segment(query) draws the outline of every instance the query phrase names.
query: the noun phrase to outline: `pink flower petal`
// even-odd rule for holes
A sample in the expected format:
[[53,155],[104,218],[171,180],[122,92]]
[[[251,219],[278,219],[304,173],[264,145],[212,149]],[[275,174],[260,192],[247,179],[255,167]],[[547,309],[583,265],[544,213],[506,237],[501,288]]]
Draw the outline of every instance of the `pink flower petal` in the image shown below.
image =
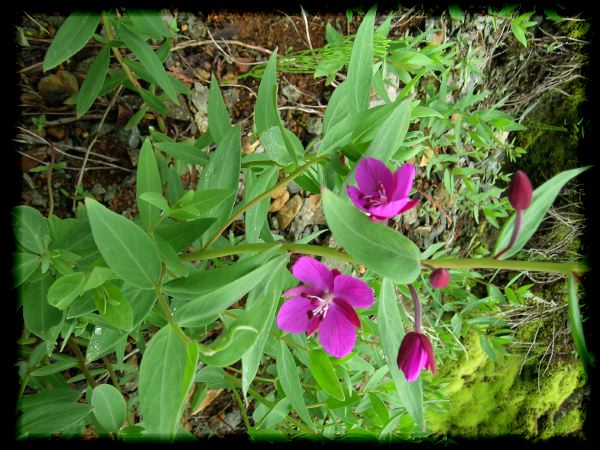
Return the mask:
[[295,297],[283,303],[279,311],[277,318],[277,326],[284,331],[292,333],[302,333],[307,330],[309,323],[308,312],[312,310],[313,308],[311,301],[302,297]]
[[334,278],[333,294],[335,294],[335,298],[343,300],[351,306],[355,308],[367,308],[373,305],[374,299],[374,292],[368,284],[363,281],[351,276],[342,274]]
[[419,199],[414,199],[416,200],[410,200],[399,210],[398,214],[404,213],[405,212],[413,208],[418,205],[420,201]]
[[384,163],[374,158],[367,157],[360,160],[356,168],[355,177],[359,190],[366,194],[372,195],[377,193],[377,182],[381,182],[388,195],[391,195],[394,189],[394,178],[391,172]]
[[313,258],[305,257],[300,257],[291,270],[294,276],[304,283],[309,284],[320,290],[322,292],[331,292],[333,285],[333,277],[329,269],[322,263]]
[[343,309],[335,303],[331,303],[329,307],[328,311],[319,328],[319,338],[325,350],[334,357],[341,358],[345,356],[351,352],[355,344],[356,338],[356,330],[354,324],[347,318]]
[[356,187],[350,185],[348,186],[347,187],[347,193],[349,197],[357,208],[361,209],[362,211],[369,212],[366,208],[366,204],[365,200],[361,198],[362,194],[363,193],[356,188]]
[[411,164],[405,163],[399,168],[395,171],[393,175],[394,179],[394,188],[393,193],[390,198],[393,200],[397,200],[408,197],[411,189],[412,189],[415,173],[415,167]]
[[317,317],[312,317],[314,318],[310,319],[307,327],[306,333],[309,338],[319,327],[321,323],[321,320]]
[[435,357],[432,345],[428,338],[424,335],[421,335],[421,341],[424,351],[427,356],[427,361],[424,367],[429,370],[430,370],[433,375],[436,371],[435,361]]
[[404,207],[408,201],[408,199],[399,199],[401,200],[392,201],[383,205],[369,208],[369,212],[373,215],[377,217],[381,217],[390,218],[394,217],[399,214]]
[[350,304],[343,300],[336,298],[332,301],[338,306],[339,306],[342,311],[347,319],[357,328],[361,328],[361,323],[359,318],[354,309]]
[[311,295],[319,297],[322,296],[322,291],[321,291],[313,286],[301,285],[288,290],[281,295],[287,298],[301,296],[302,294]]

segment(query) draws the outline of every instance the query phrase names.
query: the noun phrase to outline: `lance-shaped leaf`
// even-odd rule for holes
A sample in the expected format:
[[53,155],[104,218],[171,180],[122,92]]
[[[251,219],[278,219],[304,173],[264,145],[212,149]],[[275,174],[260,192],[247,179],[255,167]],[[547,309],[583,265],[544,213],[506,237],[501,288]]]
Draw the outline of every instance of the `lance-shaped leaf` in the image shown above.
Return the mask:
[[337,241],[344,250],[358,261],[381,275],[403,284],[409,283],[415,280],[420,272],[420,253],[418,247],[406,237],[380,223],[371,222],[360,210],[340,199],[327,189],[323,189],[322,194],[324,210],[328,225]]
[[98,202],[90,198],[86,198],[86,206],[92,231],[96,244],[103,258],[116,275],[135,286],[144,289],[153,288],[160,278],[161,267],[159,255],[155,245],[151,238],[140,228],[132,222],[124,217],[109,210]]
[[[573,178],[588,169],[591,166],[586,166],[561,172],[535,189],[533,193],[531,205],[524,211],[521,231],[517,239],[512,248],[502,255],[500,259],[510,258],[523,248],[538,228],[544,217],[565,184]],[[504,225],[498,237],[494,251],[494,255],[508,246],[514,225],[516,214],[514,214]]]
[[397,355],[403,338],[405,334],[397,304],[398,303],[393,284],[390,279],[384,278],[382,283],[378,306],[379,333],[382,346],[389,370],[397,390],[400,400],[404,405],[410,415],[421,429],[424,429],[423,402],[423,393],[420,379],[409,384],[397,364]]
[[569,307],[568,312],[569,326],[577,352],[581,360],[583,361],[586,372],[589,372],[595,365],[595,357],[588,351],[585,339],[579,304],[579,299],[577,293],[577,285],[575,280],[575,276],[572,273],[568,275],[567,283],[568,305]]
[[224,311],[248,292],[266,276],[274,271],[284,263],[287,257],[286,255],[281,255],[264,265],[232,281],[228,284],[220,288],[203,295],[178,307],[174,315],[176,322],[183,326],[202,326],[208,324]]
[[229,131],[231,127],[231,119],[228,112],[220,89],[214,74],[211,78],[210,88],[208,100],[208,124],[211,135],[217,144],[222,140]]
[[181,334],[177,331],[174,325],[168,324],[153,336],[143,356],[140,368],[139,381],[139,391],[140,405],[144,426],[148,435],[157,438],[172,440],[177,432],[189,390],[192,384],[198,360],[198,349],[196,343],[190,340],[185,340]]
[[18,206],[13,209],[13,214],[14,218],[13,227],[15,231],[15,236],[19,244],[32,252],[39,254],[43,253],[45,249],[44,237],[49,235],[48,223],[40,212],[28,206]]
[[277,351],[276,368],[279,381],[287,398],[289,399],[292,406],[302,420],[314,430],[315,428],[305,403],[303,392],[294,358],[292,354],[283,340],[281,340]]
[[275,126],[279,126],[280,120],[279,114],[277,108],[277,84],[276,71],[277,51],[274,51],[270,58],[266,67],[259,86],[255,108],[254,124],[256,131],[259,136],[265,131],[271,127]]
[[241,358],[255,343],[261,335],[267,333],[273,320],[285,279],[280,273],[289,259],[286,254],[279,258],[279,266],[271,271],[250,293],[247,305],[253,305],[245,310],[230,310],[231,313],[237,312],[238,318],[212,343],[208,345],[199,345],[200,359],[208,365],[224,367],[232,364]]
[[369,105],[373,58],[373,34],[375,14],[375,8],[371,8],[365,16],[357,32],[353,47],[347,75],[348,91],[348,103],[353,112],[359,112],[367,109]]
[[22,286],[20,293],[21,300],[23,307],[23,315],[26,328],[30,331],[46,341],[53,342],[56,338],[60,330],[58,326],[62,321],[63,313],[58,309],[48,303],[47,298],[47,294],[50,287],[54,281],[53,277],[47,273],[37,281],[27,283]]
[[153,204],[146,201],[140,201],[142,195],[147,194],[151,194],[160,196],[162,193],[162,185],[157,163],[151,143],[149,139],[145,139],[140,152],[136,177],[136,190],[137,204],[142,222],[147,229],[157,221],[160,216],[160,209]]
[[107,44],[100,51],[92,63],[81,86],[79,93],[77,94],[76,111],[77,117],[80,117],[87,112],[97,98],[106,78],[110,59],[110,49]]
[[65,21],[56,34],[46,54],[43,64],[43,70],[47,71],[57,66],[82,49],[95,32],[100,20],[100,14],[92,12],[73,12]]
[[[253,171],[249,169],[246,172],[246,184],[244,192],[244,204],[246,204],[275,184],[277,178],[278,170],[274,166],[266,169],[258,176],[254,175]],[[259,238],[260,232],[267,219],[267,214],[270,200],[266,198],[260,202],[245,213],[245,225],[246,241],[249,243],[255,243],[260,242]]]
[[162,63],[157,55],[147,43],[137,34],[135,29],[133,29],[125,23],[121,23],[118,32],[118,36],[133,53],[156,81],[171,100],[178,104],[176,92],[164,68]]
[[310,350],[308,353],[308,368],[321,388],[323,388],[327,393],[341,401],[345,400],[345,396],[337,375],[334,369],[329,356],[324,351],[318,350]]

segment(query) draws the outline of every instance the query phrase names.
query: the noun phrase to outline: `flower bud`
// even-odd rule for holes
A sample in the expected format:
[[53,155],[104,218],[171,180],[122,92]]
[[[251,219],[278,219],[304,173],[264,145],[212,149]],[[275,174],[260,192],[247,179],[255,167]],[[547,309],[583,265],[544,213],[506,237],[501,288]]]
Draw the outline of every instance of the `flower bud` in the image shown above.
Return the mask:
[[508,188],[508,196],[511,206],[516,210],[524,210],[530,206],[532,198],[532,186],[530,180],[524,172],[520,170],[516,172],[511,181]]
[[408,382],[412,382],[417,380],[422,370],[428,370],[432,373],[436,372],[435,359],[432,344],[424,334],[415,332],[408,332],[402,341],[397,357],[397,364],[400,370],[402,370]]
[[430,276],[430,282],[432,287],[442,289],[440,288],[444,288],[449,285],[450,280],[450,276],[449,271],[445,268],[438,268],[433,271]]

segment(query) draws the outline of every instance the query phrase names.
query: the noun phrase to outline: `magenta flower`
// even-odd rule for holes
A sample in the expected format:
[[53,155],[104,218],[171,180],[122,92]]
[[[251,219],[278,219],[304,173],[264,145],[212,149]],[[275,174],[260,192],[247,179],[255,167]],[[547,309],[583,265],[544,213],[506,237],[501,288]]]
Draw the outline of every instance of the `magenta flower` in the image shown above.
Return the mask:
[[417,332],[408,332],[402,341],[397,358],[398,367],[402,370],[408,382],[417,380],[422,370],[425,369],[429,370],[434,374],[436,370],[433,348],[429,340],[424,334]]
[[439,289],[444,288],[449,284],[450,280],[450,276],[449,271],[445,268],[437,268],[431,273],[430,278],[431,287]]
[[363,211],[369,214],[372,221],[383,222],[416,206],[420,200],[410,200],[408,196],[412,187],[415,173],[415,167],[409,163],[404,164],[393,173],[379,160],[368,157],[361,160],[356,167],[355,177],[358,187],[348,186],[347,193],[355,205]]
[[351,276],[342,274],[336,269],[330,270],[322,263],[312,258],[301,256],[292,268],[293,275],[307,285],[301,285],[286,291],[283,295],[291,298],[282,304],[277,317],[278,328],[291,333],[305,333],[309,336],[319,329],[319,338],[325,350],[335,357],[342,358],[351,352],[355,344],[356,338],[356,327],[361,327],[360,321],[353,308],[368,308],[373,304],[374,298],[373,290],[364,282]]

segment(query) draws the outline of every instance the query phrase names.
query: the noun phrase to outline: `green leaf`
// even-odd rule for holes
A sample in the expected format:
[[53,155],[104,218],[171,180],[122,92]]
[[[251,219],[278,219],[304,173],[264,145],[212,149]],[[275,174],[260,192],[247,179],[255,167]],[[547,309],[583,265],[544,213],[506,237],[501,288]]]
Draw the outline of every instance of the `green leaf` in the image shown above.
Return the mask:
[[192,300],[197,297],[214,291],[226,286],[233,281],[266,264],[277,252],[281,246],[276,246],[272,248],[243,259],[227,266],[209,270],[203,269],[197,269],[188,276],[184,278],[179,278],[163,284],[163,292],[177,299],[186,300]]
[[47,293],[54,280],[47,274],[36,281],[27,283],[22,287],[20,296],[23,307],[23,315],[26,328],[30,331],[46,341],[50,342],[54,342],[60,330],[57,326],[61,323],[63,314],[60,310],[50,305],[47,300]]
[[71,389],[64,389],[56,389],[44,391],[37,394],[23,396],[18,405],[19,409],[25,412],[33,411],[44,406],[51,406],[60,403],[75,403],[81,396],[81,392]]
[[149,435],[172,440],[177,432],[188,394],[192,384],[198,360],[198,349],[195,342],[183,338],[182,334],[172,325],[168,324],[155,334],[148,345],[142,359],[139,377],[139,391],[140,405],[144,426]]
[[245,311],[232,310],[238,313],[238,318],[212,343],[208,345],[199,344],[200,358],[206,365],[222,367],[229,366],[241,358],[255,343],[263,333],[267,333],[273,320],[285,279],[281,273],[289,259],[285,254],[280,260],[278,268],[272,270],[250,293]]
[[168,211],[170,207],[167,201],[160,193],[156,192],[146,192],[140,195],[139,194],[139,199],[163,211]]
[[[304,151],[302,144],[300,141],[291,131],[279,126],[273,126],[264,131],[260,136],[259,140],[271,160],[282,166],[286,166],[293,163],[295,164],[299,158],[302,158]],[[282,133],[282,128],[291,147],[292,151],[290,153],[283,134]]]
[[347,97],[349,106],[353,112],[360,112],[368,109],[369,105],[372,74],[373,54],[373,36],[375,13],[375,8],[371,8],[367,13],[358,29],[352,49],[352,52],[347,75],[348,90]]
[[278,379],[285,394],[294,409],[298,414],[302,420],[314,430],[315,428],[305,403],[303,394],[304,390],[301,385],[296,365],[293,356],[285,343],[281,340],[279,344],[276,361],[276,367]]
[[[259,176],[255,176],[252,170],[246,170],[244,197],[244,204],[246,204],[275,184],[279,170],[275,167],[271,167],[264,170]],[[260,242],[259,236],[261,230],[267,219],[267,213],[270,200],[266,198],[245,212],[245,235],[247,243],[255,243]]]
[[97,303],[100,301],[104,302],[104,308],[97,307],[102,317],[111,325],[123,331],[128,331],[132,328],[133,322],[133,312],[127,300],[119,288],[112,284],[106,284],[99,288],[98,289],[98,296],[96,299]]
[[132,10],[128,12],[128,16],[136,29],[140,31],[149,38],[158,39],[171,36],[172,34],[166,25],[162,20],[159,13],[157,11],[143,10]]
[[166,213],[167,216],[182,220],[194,220],[209,215],[214,208],[221,204],[226,202],[233,197],[236,191],[227,189],[212,189],[206,190],[189,191],[170,208]]
[[78,366],[78,359],[61,355],[63,357],[58,361],[50,364],[44,365],[36,369],[31,372],[31,376],[37,377],[40,376],[46,376],[61,372]]
[[271,127],[275,126],[279,126],[280,120],[279,113],[277,109],[277,85],[276,70],[277,50],[275,50],[269,59],[260,83],[255,106],[254,124],[256,131],[259,136],[265,131]]
[[574,274],[570,273],[567,278],[568,311],[569,327],[579,358],[583,361],[585,370],[589,373],[596,365],[594,355],[588,352],[582,322],[577,291],[577,286]]
[[167,196],[169,204],[173,204],[180,198],[184,195],[184,190],[183,183],[174,165],[169,165],[169,169],[167,175],[167,187],[168,191]]
[[326,353],[321,350],[310,350],[308,353],[308,368],[321,388],[335,398],[342,401],[345,400],[344,392],[330,360]]
[[112,352],[119,341],[127,338],[127,333],[107,326],[101,326],[99,325],[95,327],[90,339],[86,352],[86,362],[89,363],[94,361]]
[[56,34],[45,56],[43,64],[43,70],[47,71],[57,66],[72,56],[85,46],[96,30],[100,19],[100,14],[91,12],[73,12],[65,21]]
[[126,413],[126,403],[121,393],[113,386],[109,384],[102,384],[95,387],[92,392],[91,403],[94,408],[94,416],[105,431],[112,432],[119,430],[125,421]]
[[27,280],[36,270],[40,265],[40,257],[29,253],[13,253],[14,263],[12,269],[12,274],[14,281],[13,288],[17,287]]
[[208,127],[212,136],[217,144],[224,138],[231,128],[231,120],[225,104],[216,78],[212,74],[211,78],[210,89],[208,99]]
[[140,201],[140,196],[147,193],[162,195],[162,185],[157,163],[150,140],[146,138],[142,146],[139,157],[136,178],[136,199],[140,217],[146,229],[150,228],[160,217],[160,209],[154,205],[147,202]]
[[[560,191],[566,183],[576,176],[587,170],[590,166],[586,166],[561,172],[535,189],[533,192],[531,205],[524,211],[521,231],[515,243],[512,248],[499,258],[504,260],[514,255],[524,247],[535,232],[544,218],[545,215],[558,195]],[[495,248],[493,253],[495,254],[507,247],[509,243],[513,228],[516,215],[514,213],[504,225],[498,236]]]
[[160,224],[162,225],[155,230],[155,234],[159,235],[167,241],[177,253],[188,247],[208,230],[215,221],[215,218],[204,218],[182,223]]
[[372,270],[383,276],[402,284],[410,283],[416,279],[420,272],[420,253],[418,247],[406,237],[380,223],[371,222],[359,209],[344,202],[327,189],[323,189],[322,194],[324,212],[330,229],[341,247],[349,254]]
[[521,24],[514,20],[510,22],[511,30],[512,30],[514,35],[519,42],[525,47],[527,47],[527,39],[525,33],[526,30],[521,26]]
[[326,109],[323,119],[323,134],[326,135],[332,126],[338,123],[348,116],[351,112],[348,97],[348,84],[346,80],[338,85],[332,94]]
[[13,226],[18,243],[27,249],[37,254],[41,254],[46,250],[45,237],[49,235],[49,230],[47,221],[40,212],[33,208],[28,206],[18,206],[13,209],[14,220]]
[[86,404],[67,402],[46,405],[27,411],[17,419],[17,437],[21,438],[29,436],[36,437],[48,437],[53,434],[58,433],[73,425],[80,423],[86,416],[92,412],[93,407]]
[[114,272],[108,268],[100,266],[96,266],[92,268],[92,271],[87,276],[85,284],[83,288],[83,292],[94,289],[104,284],[107,280],[115,278]]
[[169,142],[163,142],[155,144],[158,149],[177,159],[187,163],[205,165],[209,160],[208,156],[202,153],[200,148],[192,144]]
[[158,249],[160,258],[165,264],[168,270],[172,272],[176,277],[186,276],[189,274],[188,267],[181,262],[176,252],[168,242],[158,234],[153,234],[153,238]]
[[116,275],[133,285],[143,289],[150,289],[159,281],[161,269],[160,259],[156,247],[151,239],[145,232],[132,222],[120,215],[109,210],[98,202],[88,197],[85,202],[95,242],[103,258]]
[[397,106],[382,124],[374,138],[362,157],[370,157],[378,159],[382,161],[389,161],[396,152],[402,145],[409,127],[410,119],[411,103],[409,99],[397,104]]
[[200,296],[178,307],[174,315],[175,321],[182,326],[200,326],[210,322],[259,283],[264,277],[276,270],[287,260],[288,255],[281,255],[262,266],[237,279],[222,287]]
[[160,97],[149,91],[143,88],[139,88],[138,92],[144,101],[147,106],[152,110],[159,114],[163,115],[167,115],[169,112],[169,108],[163,102]]
[[83,293],[83,290],[86,280],[85,274],[81,272],[75,272],[75,273],[58,278],[48,290],[47,298],[49,304],[61,310],[66,310],[73,301]]
[[[211,157],[202,174],[198,185],[200,190],[217,189],[228,189],[237,192],[239,181],[241,165],[241,129],[240,125],[235,125],[231,129],[218,145],[216,150]],[[232,196],[230,200],[224,202],[208,211],[206,217],[216,217],[217,221],[207,230],[209,235],[215,232],[221,224],[225,222],[231,213],[235,202],[235,196]]]
[[77,117],[80,117],[87,112],[97,98],[106,78],[110,59],[110,49],[108,45],[105,45],[94,59],[85,77],[80,90],[77,96],[76,111]]
[[397,305],[398,301],[392,281],[385,277],[382,282],[378,305],[379,333],[385,358],[401,402],[402,402],[410,415],[422,430],[424,427],[423,404],[423,393],[420,379],[413,382],[407,382],[403,374],[398,367],[397,362],[397,356],[400,345],[405,335],[401,317]]
[[131,50],[141,63],[149,72],[166,94],[173,102],[178,103],[176,92],[159,58],[149,45],[130,27],[126,23],[122,23],[118,30],[119,38]]

